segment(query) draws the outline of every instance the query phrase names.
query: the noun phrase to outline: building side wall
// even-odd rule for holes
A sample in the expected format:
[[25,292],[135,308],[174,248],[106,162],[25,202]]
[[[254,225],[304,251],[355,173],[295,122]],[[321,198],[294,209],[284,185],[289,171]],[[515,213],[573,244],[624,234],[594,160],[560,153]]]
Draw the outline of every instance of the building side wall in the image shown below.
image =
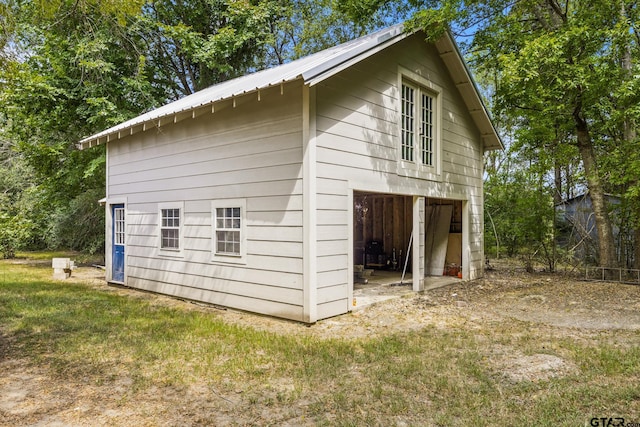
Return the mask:
[[[294,83],[247,95],[216,105],[214,111],[199,112],[199,116],[148,130],[109,144],[108,193],[109,200],[126,199],[127,242],[125,267],[128,286],[245,310],[297,320],[302,320],[303,291],[302,146],[301,83]],[[245,202],[246,254],[243,263],[221,262],[213,259],[212,201],[241,200]],[[172,255],[159,251],[159,209],[162,204],[177,202],[183,206],[182,251]]]
[[[317,128],[318,286],[319,319],[343,312],[348,305],[349,261],[349,192],[353,190],[464,200],[467,204],[468,245],[465,257],[468,261],[467,278],[476,278],[482,274],[483,260],[483,207],[482,190],[483,152],[480,136],[460,95],[433,46],[425,44],[422,37],[416,34],[318,84],[317,89]],[[428,179],[411,177],[399,169],[400,120],[399,109],[399,66],[428,80],[441,88],[441,145],[441,172],[439,177]]]

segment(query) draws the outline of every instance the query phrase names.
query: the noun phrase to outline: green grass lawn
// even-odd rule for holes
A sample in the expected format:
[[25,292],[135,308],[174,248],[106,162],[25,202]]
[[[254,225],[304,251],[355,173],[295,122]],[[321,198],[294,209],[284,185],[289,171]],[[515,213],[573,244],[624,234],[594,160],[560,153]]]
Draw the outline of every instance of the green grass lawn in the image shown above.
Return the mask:
[[[119,405],[142,406],[149,389],[180,392],[199,384],[221,397],[216,402],[190,402],[194,407],[207,406],[206,412],[183,414],[191,423],[215,425],[221,409],[239,424],[279,424],[284,420],[315,425],[444,425],[573,426],[590,425],[591,417],[624,417],[627,422],[640,422],[640,350],[636,331],[613,331],[591,335],[591,339],[550,334],[549,329],[525,322],[507,322],[446,329],[431,327],[418,331],[356,339],[315,337],[301,334],[281,335],[227,323],[213,311],[185,309],[155,304],[144,298],[132,298],[78,284],[50,281],[51,266],[15,265],[2,260],[0,267],[0,341],[0,371],[7,369],[2,360],[26,360],[29,365],[44,368],[53,382],[106,388],[126,378],[126,389],[104,399],[120,399]],[[490,347],[514,348],[526,354],[545,352],[559,356],[577,368],[564,376],[537,381],[508,381],[491,359]],[[179,404],[180,398],[168,397],[168,404]]]

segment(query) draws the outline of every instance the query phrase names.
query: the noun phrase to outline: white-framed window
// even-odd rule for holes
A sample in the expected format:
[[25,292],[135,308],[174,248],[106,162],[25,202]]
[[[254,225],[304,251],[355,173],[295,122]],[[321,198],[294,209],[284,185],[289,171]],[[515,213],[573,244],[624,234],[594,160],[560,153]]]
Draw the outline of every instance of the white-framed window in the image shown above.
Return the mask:
[[442,118],[441,97],[442,88],[418,74],[399,67],[399,111],[400,115],[399,174],[432,179],[436,179],[440,175],[441,155],[441,122]]
[[402,116],[401,143],[401,156],[402,160],[413,162],[414,160],[415,122],[415,87],[403,81],[402,86],[401,103],[402,107],[401,112]]
[[124,207],[113,208],[114,235],[114,244],[119,245],[125,245],[125,211]]
[[421,97],[420,108],[421,112],[420,131],[420,147],[421,161],[423,165],[434,166],[434,98],[431,94],[421,91]]
[[180,202],[175,203],[164,203],[159,205],[158,215],[159,219],[159,247],[160,253],[175,255],[180,255],[183,251],[183,237],[184,209],[184,204]]
[[244,263],[246,259],[246,199],[228,199],[222,200],[212,201],[212,226],[213,236],[212,259],[216,261],[236,263]]

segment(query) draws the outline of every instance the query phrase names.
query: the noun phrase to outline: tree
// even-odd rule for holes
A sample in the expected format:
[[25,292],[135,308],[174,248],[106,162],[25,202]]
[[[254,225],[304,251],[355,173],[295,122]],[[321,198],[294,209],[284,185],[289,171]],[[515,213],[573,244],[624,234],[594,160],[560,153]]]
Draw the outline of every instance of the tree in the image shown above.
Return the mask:
[[272,31],[274,35],[271,64],[280,64],[325,49],[361,36],[373,30],[403,21],[409,16],[409,7],[397,7],[381,8],[373,12],[368,16],[362,16],[355,20],[344,12],[342,3],[331,0],[290,0],[283,9],[282,17],[274,25]]
[[333,10],[331,1],[288,0],[0,0],[0,135],[6,149],[0,161],[23,166],[28,180],[20,180],[20,169],[8,168],[0,170],[0,191],[10,187],[10,203],[0,203],[0,221],[12,248],[22,247],[63,246],[98,252],[104,231],[102,213],[95,201],[104,195],[104,146],[80,152],[75,147],[76,142],[84,137],[210,85],[288,60],[351,37],[381,22],[377,17],[364,25],[351,23]]
[[[585,182],[592,198],[599,240],[599,264],[611,268],[617,264],[614,239],[604,192],[615,190],[606,161],[608,154],[621,145],[626,148],[635,143],[630,134],[623,136],[624,123],[635,123],[639,119],[637,61],[626,67],[622,66],[624,58],[638,58],[638,4],[629,0],[563,0],[531,0],[514,2],[510,0],[455,0],[433,1],[417,1],[418,11],[412,19],[412,27],[424,28],[431,37],[436,38],[449,27],[460,36],[474,34],[468,50],[473,67],[495,78],[493,113],[505,123],[520,127],[532,149],[551,156],[555,152],[567,152],[563,146],[577,150],[583,169]],[[370,0],[357,7],[354,2],[345,2],[356,17],[364,7],[370,13],[382,4],[389,4],[394,0]],[[623,170],[628,169],[626,159],[620,158],[623,163],[617,166]],[[550,129],[556,130],[563,138],[555,138]],[[548,151],[549,146],[557,147],[557,151]]]
[[278,1],[272,0],[253,1],[187,0],[157,0],[148,3],[136,21],[134,27],[146,44],[145,49],[150,65],[154,68],[158,86],[168,90],[169,99],[176,99],[219,82],[243,75],[249,70],[263,67],[266,48],[272,39],[271,26],[281,17],[283,8]]
[[[77,151],[74,146],[81,137],[130,117],[156,102],[152,88],[149,84],[139,46],[126,30],[126,18],[140,9],[140,2],[130,2],[89,0],[67,1],[3,1],[3,21],[12,23],[4,31],[0,69],[0,127],[8,148],[9,157],[26,165],[28,181],[23,183],[10,208],[3,205],[0,210],[11,218],[21,219],[7,224],[15,228],[25,224],[39,231],[20,235],[20,246],[44,246],[48,243],[75,239],[74,234],[85,234],[89,231],[82,227],[74,207],[80,201],[93,209],[97,207],[97,197],[90,200],[86,195],[104,193],[104,149]],[[102,217],[99,211],[90,228],[94,242],[105,233],[99,226]],[[80,226],[62,231],[55,223],[61,217]],[[89,250],[97,250],[100,245],[93,243]],[[59,236],[52,235],[59,229]]]

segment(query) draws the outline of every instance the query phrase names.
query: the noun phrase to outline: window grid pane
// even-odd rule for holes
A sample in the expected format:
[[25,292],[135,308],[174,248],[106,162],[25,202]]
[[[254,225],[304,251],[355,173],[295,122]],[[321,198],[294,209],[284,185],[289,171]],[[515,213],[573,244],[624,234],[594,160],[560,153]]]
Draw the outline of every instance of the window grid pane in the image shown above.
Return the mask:
[[161,247],[171,249],[179,249],[179,229],[162,229],[162,243]]
[[161,209],[161,249],[180,249],[180,208],[172,208],[170,209]]
[[402,127],[401,136],[402,140],[401,151],[402,160],[413,161],[414,157],[414,125],[415,115],[414,88],[403,84],[402,87],[402,97],[401,101],[402,107]]
[[422,110],[421,119],[420,139],[421,141],[421,159],[423,164],[433,166],[433,145],[434,139],[433,130],[434,126],[433,119],[434,114],[433,107],[433,97],[425,94],[422,95],[421,112]]
[[114,239],[116,245],[125,245],[125,221],[124,208],[114,208],[114,222],[115,226]]
[[221,254],[240,255],[241,251],[240,245],[241,209],[238,207],[233,207],[229,208],[216,208],[216,234],[215,232],[216,240],[216,253]]

